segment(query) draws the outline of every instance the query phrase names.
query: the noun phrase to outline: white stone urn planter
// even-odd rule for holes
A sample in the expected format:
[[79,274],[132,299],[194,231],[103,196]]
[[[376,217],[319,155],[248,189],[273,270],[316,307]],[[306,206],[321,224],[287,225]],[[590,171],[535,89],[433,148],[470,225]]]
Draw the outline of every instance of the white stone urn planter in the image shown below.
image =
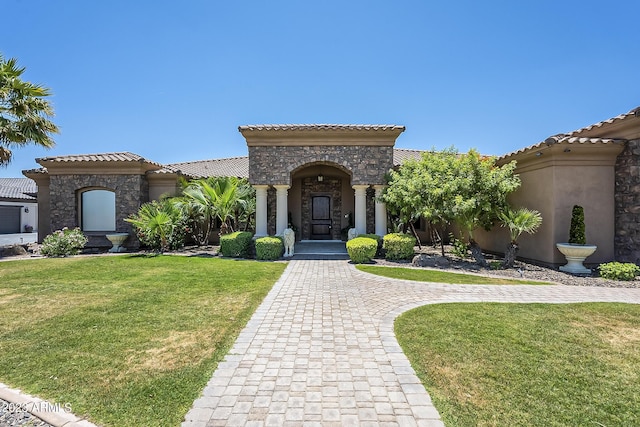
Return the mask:
[[129,233],[113,233],[111,234],[107,234],[106,237],[112,244],[112,248],[109,249],[109,252],[115,253],[124,252],[126,249],[121,246],[128,237],[129,237]]
[[564,243],[556,243],[556,246],[560,252],[564,255],[567,261],[567,265],[560,266],[560,270],[572,274],[591,274],[591,270],[587,269],[583,264],[584,260],[595,252],[598,246],[590,245],[583,245]]

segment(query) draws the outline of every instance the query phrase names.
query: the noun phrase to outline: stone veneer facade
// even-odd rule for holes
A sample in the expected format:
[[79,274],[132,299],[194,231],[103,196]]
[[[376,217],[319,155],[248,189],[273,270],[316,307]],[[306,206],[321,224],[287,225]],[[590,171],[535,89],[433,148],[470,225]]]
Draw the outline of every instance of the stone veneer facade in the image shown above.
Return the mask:
[[632,262],[640,265],[640,139],[628,141],[623,151],[617,158],[615,173],[615,238],[614,242],[615,250],[615,259],[620,262]]
[[[140,246],[131,227],[124,219],[137,212],[141,204],[147,202],[149,192],[148,183],[144,175],[83,175],[51,175],[50,180],[50,214],[51,230],[57,230],[66,227],[71,228],[80,226],[80,209],[79,202],[80,194],[83,190],[94,189],[102,189],[114,191],[116,204],[116,232],[129,232],[130,236],[126,244],[127,248]],[[89,240],[87,247],[111,247],[111,243],[104,237],[105,233],[93,232],[85,232]]]
[[384,176],[393,166],[393,146],[328,146],[316,145],[314,146],[249,146],[249,180],[252,184],[291,185],[291,175],[295,171],[311,164],[325,164],[332,165],[352,175],[351,185],[380,185],[385,183]]

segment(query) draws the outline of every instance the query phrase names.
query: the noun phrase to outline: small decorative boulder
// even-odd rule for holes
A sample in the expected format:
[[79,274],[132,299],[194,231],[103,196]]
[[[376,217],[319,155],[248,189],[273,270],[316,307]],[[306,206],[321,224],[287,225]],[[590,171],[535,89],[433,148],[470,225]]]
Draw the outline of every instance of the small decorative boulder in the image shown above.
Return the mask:
[[434,258],[435,265],[436,267],[445,268],[450,266],[450,260],[446,257],[440,256],[438,256]]
[[348,231],[347,236],[347,240],[352,240],[352,239],[357,237],[358,236],[358,232],[356,228],[350,228]]
[[412,265],[418,267],[433,267],[435,264],[435,260],[431,257],[425,254],[420,254],[413,257],[412,261]]
[[415,256],[412,260],[412,265],[418,267],[434,267],[445,268],[450,266],[450,262],[448,258],[441,256],[437,256],[433,257],[425,254],[420,254]]
[[291,228],[288,228],[283,231],[284,257],[291,257],[294,255],[295,233]]

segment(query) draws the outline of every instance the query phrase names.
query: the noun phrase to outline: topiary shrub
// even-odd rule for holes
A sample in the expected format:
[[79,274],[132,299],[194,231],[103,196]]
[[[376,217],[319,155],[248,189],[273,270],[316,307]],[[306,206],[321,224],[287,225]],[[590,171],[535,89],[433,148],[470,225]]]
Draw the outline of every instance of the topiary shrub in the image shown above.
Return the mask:
[[77,253],[84,247],[88,240],[79,228],[69,229],[66,227],[62,229],[55,231],[44,239],[40,250],[41,254],[50,257],[59,257],[79,254]]
[[350,258],[355,263],[363,263],[370,262],[375,255],[378,247],[378,244],[376,240],[368,237],[356,237],[346,242],[346,248]]
[[255,243],[256,255],[256,259],[261,260],[275,260],[279,259],[282,255],[284,251],[284,247],[282,239],[279,237],[273,237],[267,236],[256,239]]
[[606,279],[613,280],[629,281],[634,280],[636,276],[640,275],[640,267],[633,263],[610,262],[610,263],[601,264],[599,267],[600,276]]
[[378,234],[360,234],[356,237],[364,237],[374,239],[377,243],[377,248],[375,257],[376,256],[381,256],[382,250],[382,237],[377,235]]
[[220,252],[223,256],[232,257],[247,257],[251,250],[252,237],[253,237],[252,233],[244,231],[236,232],[220,236]]
[[584,211],[583,207],[578,205],[574,205],[572,210],[572,214],[569,233],[569,237],[568,244],[586,245],[585,227],[584,216]]
[[411,259],[414,254],[414,247],[416,243],[416,240],[414,236],[408,234],[398,233],[392,233],[384,236],[383,241],[383,247],[385,250],[385,258],[388,260],[400,260]]

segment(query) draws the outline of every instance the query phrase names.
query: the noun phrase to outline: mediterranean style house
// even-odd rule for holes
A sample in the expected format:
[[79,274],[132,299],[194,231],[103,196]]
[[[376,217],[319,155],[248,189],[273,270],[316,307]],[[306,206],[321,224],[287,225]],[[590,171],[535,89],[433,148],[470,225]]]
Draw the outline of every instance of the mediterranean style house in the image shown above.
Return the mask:
[[[385,186],[385,173],[409,158],[420,158],[421,150],[395,149],[395,141],[406,128],[396,125],[259,125],[238,127],[248,146],[248,156],[162,165],[129,152],[58,156],[35,159],[42,167],[22,172],[37,183],[39,217],[37,231],[40,240],[55,229],[79,226],[90,239],[89,246],[110,247],[104,235],[116,232],[133,232],[124,219],[136,212],[141,204],[165,194],[177,194],[179,177],[194,178],[217,176],[246,177],[256,190],[256,236],[280,234],[290,224],[297,228],[297,240],[338,239],[351,218],[359,233],[387,234],[386,206],[375,199]],[[529,260],[555,265],[565,262],[555,247],[556,242],[566,241],[572,206],[577,203],[585,208],[588,243],[598,245],[598,250],[587,262],[596,263],[614,260],[640,262],[640,107],[627,113],[573,132],[553,136],[540,143],[500,157],[500,164],[516,160],[523,186],[512,196],[512,204],[539,210],[545,219],[541,228],[534,236],[522,236],[520,256]],[[509,238],[498,230],[480,234],[479,243],[488,250],[502,252]],[[428,239],[425,224],[419,230]],[[136,245],[135,238],[128,245]]]

